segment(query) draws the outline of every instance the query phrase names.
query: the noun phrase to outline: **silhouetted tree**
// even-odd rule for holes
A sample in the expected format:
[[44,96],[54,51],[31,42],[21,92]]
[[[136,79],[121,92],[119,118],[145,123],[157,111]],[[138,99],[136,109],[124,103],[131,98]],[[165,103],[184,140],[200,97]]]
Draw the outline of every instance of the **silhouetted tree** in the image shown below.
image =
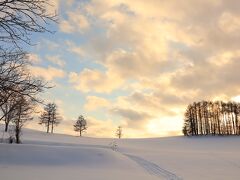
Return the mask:
[[52,105],[52,113],[51,128],[51,132],[52,134],[54,130],[54,126],[58,126],[56,125],[60,124],[60,122],[62,119],[62,118],[59,114],[57,110],[57,106],[54,102]]
[[0,106],[1,110],[1,111],[4,116],[3,120],[5,124],[5,128],[4,131],[6,132],[8,131],[8,127],[11,120],[13,119],[14,115],[14,111],[17,107],[17,103],[19,102],[16,101],[16,97],[12,96],[12,97],[8,99],[8,101],[1,105],[3,106]]
[[85,118],[81,115],[78,117],[78,119],[74,125],[73,124],[74,128],[74,131],[79,132],[79,136],[81,137],[83,132],[87,129],[87,123]]
[[183,136],[188,136],[188,133],[187,126],[184,125],[182,131],[182,133],[185,135]]
[[195,103],[188,105],[187,109],[186,109],[183,128],[183,134],[187,136],[192,135],[239,135],[240,133],[239,117],[240,109],[240,104],[235,102],[229,102],[227,103],[220,101],[213,102],[209,101],[204,101],[196,103]]
[[44,108],[44,111],[41,113],[40,118],[39,124],[41,125],[45,125],[47,129],[46,132],[49,133],[51,127],[51,133],[53,133],[54,127],[55,126],[56,126],[60,123],[61,119],[61,118],[58,113],[57,111],[57,107],[55,103],[51,103],[47,104]]
[[14,98],[24,96],[25,99],[30,99],[36,102],[42,102],[37,96],[46,89],[49,88],[45,82],[41,79],[32,76],[32,75],[28,70],[29,62],[27,54],[20,51],[6,52],[0,50],[0,106],[2,111],[0,115],[0,120],[4,119],[11,111],[14,106],[11,106],[11,108],[6,109],[6,104],[11,104]]
[[21,143],[20,137],[22,130],[22,128],[26,122],[31,120],[33,119],[32,115],[33,117],[35,102],[33,101],[30,100],[32,99],[25,99],[23,95],[16,100],[17,105],[16,106],[12,112],[12,124],[13,122],[15,129],[14,127],[15,133],[16,143]]
[[119,125],[116,131],[116,135],[119,139],[122,138],[122,127],[120,126]]
[[43,102],[36,97],[47,88],[50,88],[40,79],[33,77],[27,68],[29,64],[28,54],[20,49],[19,43],[24,42],[31,45],[31,38],[30,40],[31,33],[36,32],[40,33],[47,32],[53,32],[46,28],[50,21],[56,21],[56,12],[52,12],[48,11],[48,7],[50,4],[48,0],[1,0],[0,3],[0,111],[0,121],[4,119],[5,125],[5,131],[7,131],[10,121],[16,125],[16,138],[18,143],[20,142],[19,135],[22,127],[25,121],[24,119],[31,119],[29,115],[30,109],[30,104]]

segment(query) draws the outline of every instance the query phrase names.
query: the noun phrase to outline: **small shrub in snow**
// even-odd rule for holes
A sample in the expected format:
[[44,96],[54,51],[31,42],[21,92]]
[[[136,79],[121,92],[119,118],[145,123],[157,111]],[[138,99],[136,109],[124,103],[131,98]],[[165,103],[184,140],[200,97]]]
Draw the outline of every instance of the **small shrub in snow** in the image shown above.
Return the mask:
[[117,151],[118,147],[117,143],[118,142],[114,141],[109,144],[110,147],[113,151]]

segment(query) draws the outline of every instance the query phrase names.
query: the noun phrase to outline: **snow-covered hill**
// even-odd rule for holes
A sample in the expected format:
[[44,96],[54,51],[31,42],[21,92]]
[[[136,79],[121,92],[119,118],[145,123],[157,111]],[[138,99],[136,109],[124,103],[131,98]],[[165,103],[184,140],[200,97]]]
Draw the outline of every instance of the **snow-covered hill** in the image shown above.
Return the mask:
[[[238,180],[240,176],[240,151],[240,138],[236,137],[199,137],[195,138],[177,137],[142,139],[124,139],[118,140],[98,138],[82,138],[58,134],[47,134],[42,132],[24,129],[23,144],[18,145],[14,144],[0,144],[0,180],[68,180],[80,179],[83,180],[148,180],[167,179],[176,180],[180,179],[199,180]],[[113,151],[111,147],[114,140],[117,145],[117,150]]]

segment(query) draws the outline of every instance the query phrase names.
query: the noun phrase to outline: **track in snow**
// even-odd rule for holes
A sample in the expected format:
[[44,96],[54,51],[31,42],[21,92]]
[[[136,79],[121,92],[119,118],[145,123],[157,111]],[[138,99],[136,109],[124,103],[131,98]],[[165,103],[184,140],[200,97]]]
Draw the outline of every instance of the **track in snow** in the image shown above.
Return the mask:
[[167,180],[181,180],[183,179],[179,177],[173,173],[170,172],[164,169],[163,169],[160,167],[158,165],[146,160],[139,157],[127,154],[123,154],[126,156],[137,163],[139,165],[146,170],[149,174],[166,179]]

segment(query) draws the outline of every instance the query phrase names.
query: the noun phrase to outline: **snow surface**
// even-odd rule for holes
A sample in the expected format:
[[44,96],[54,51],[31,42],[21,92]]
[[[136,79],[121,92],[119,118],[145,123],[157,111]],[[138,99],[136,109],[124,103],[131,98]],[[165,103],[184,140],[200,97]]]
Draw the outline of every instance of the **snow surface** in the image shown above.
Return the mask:
[[[154,180],[162,179],[177,180],[183,179],[190,180],[236,180],[240,179],[240,138],[236,137],[196,137],[192,138],[182,137],[171,137],[144,139],[118,139],[75,137],[67,135],[55,134],[48,134],[34,130],[24,129],[23,140],[23,144],[0,144],[0,180],[72,180],[76,179],[87,180]],[[115,152],[112,147],[114,141],[117,145]]]

